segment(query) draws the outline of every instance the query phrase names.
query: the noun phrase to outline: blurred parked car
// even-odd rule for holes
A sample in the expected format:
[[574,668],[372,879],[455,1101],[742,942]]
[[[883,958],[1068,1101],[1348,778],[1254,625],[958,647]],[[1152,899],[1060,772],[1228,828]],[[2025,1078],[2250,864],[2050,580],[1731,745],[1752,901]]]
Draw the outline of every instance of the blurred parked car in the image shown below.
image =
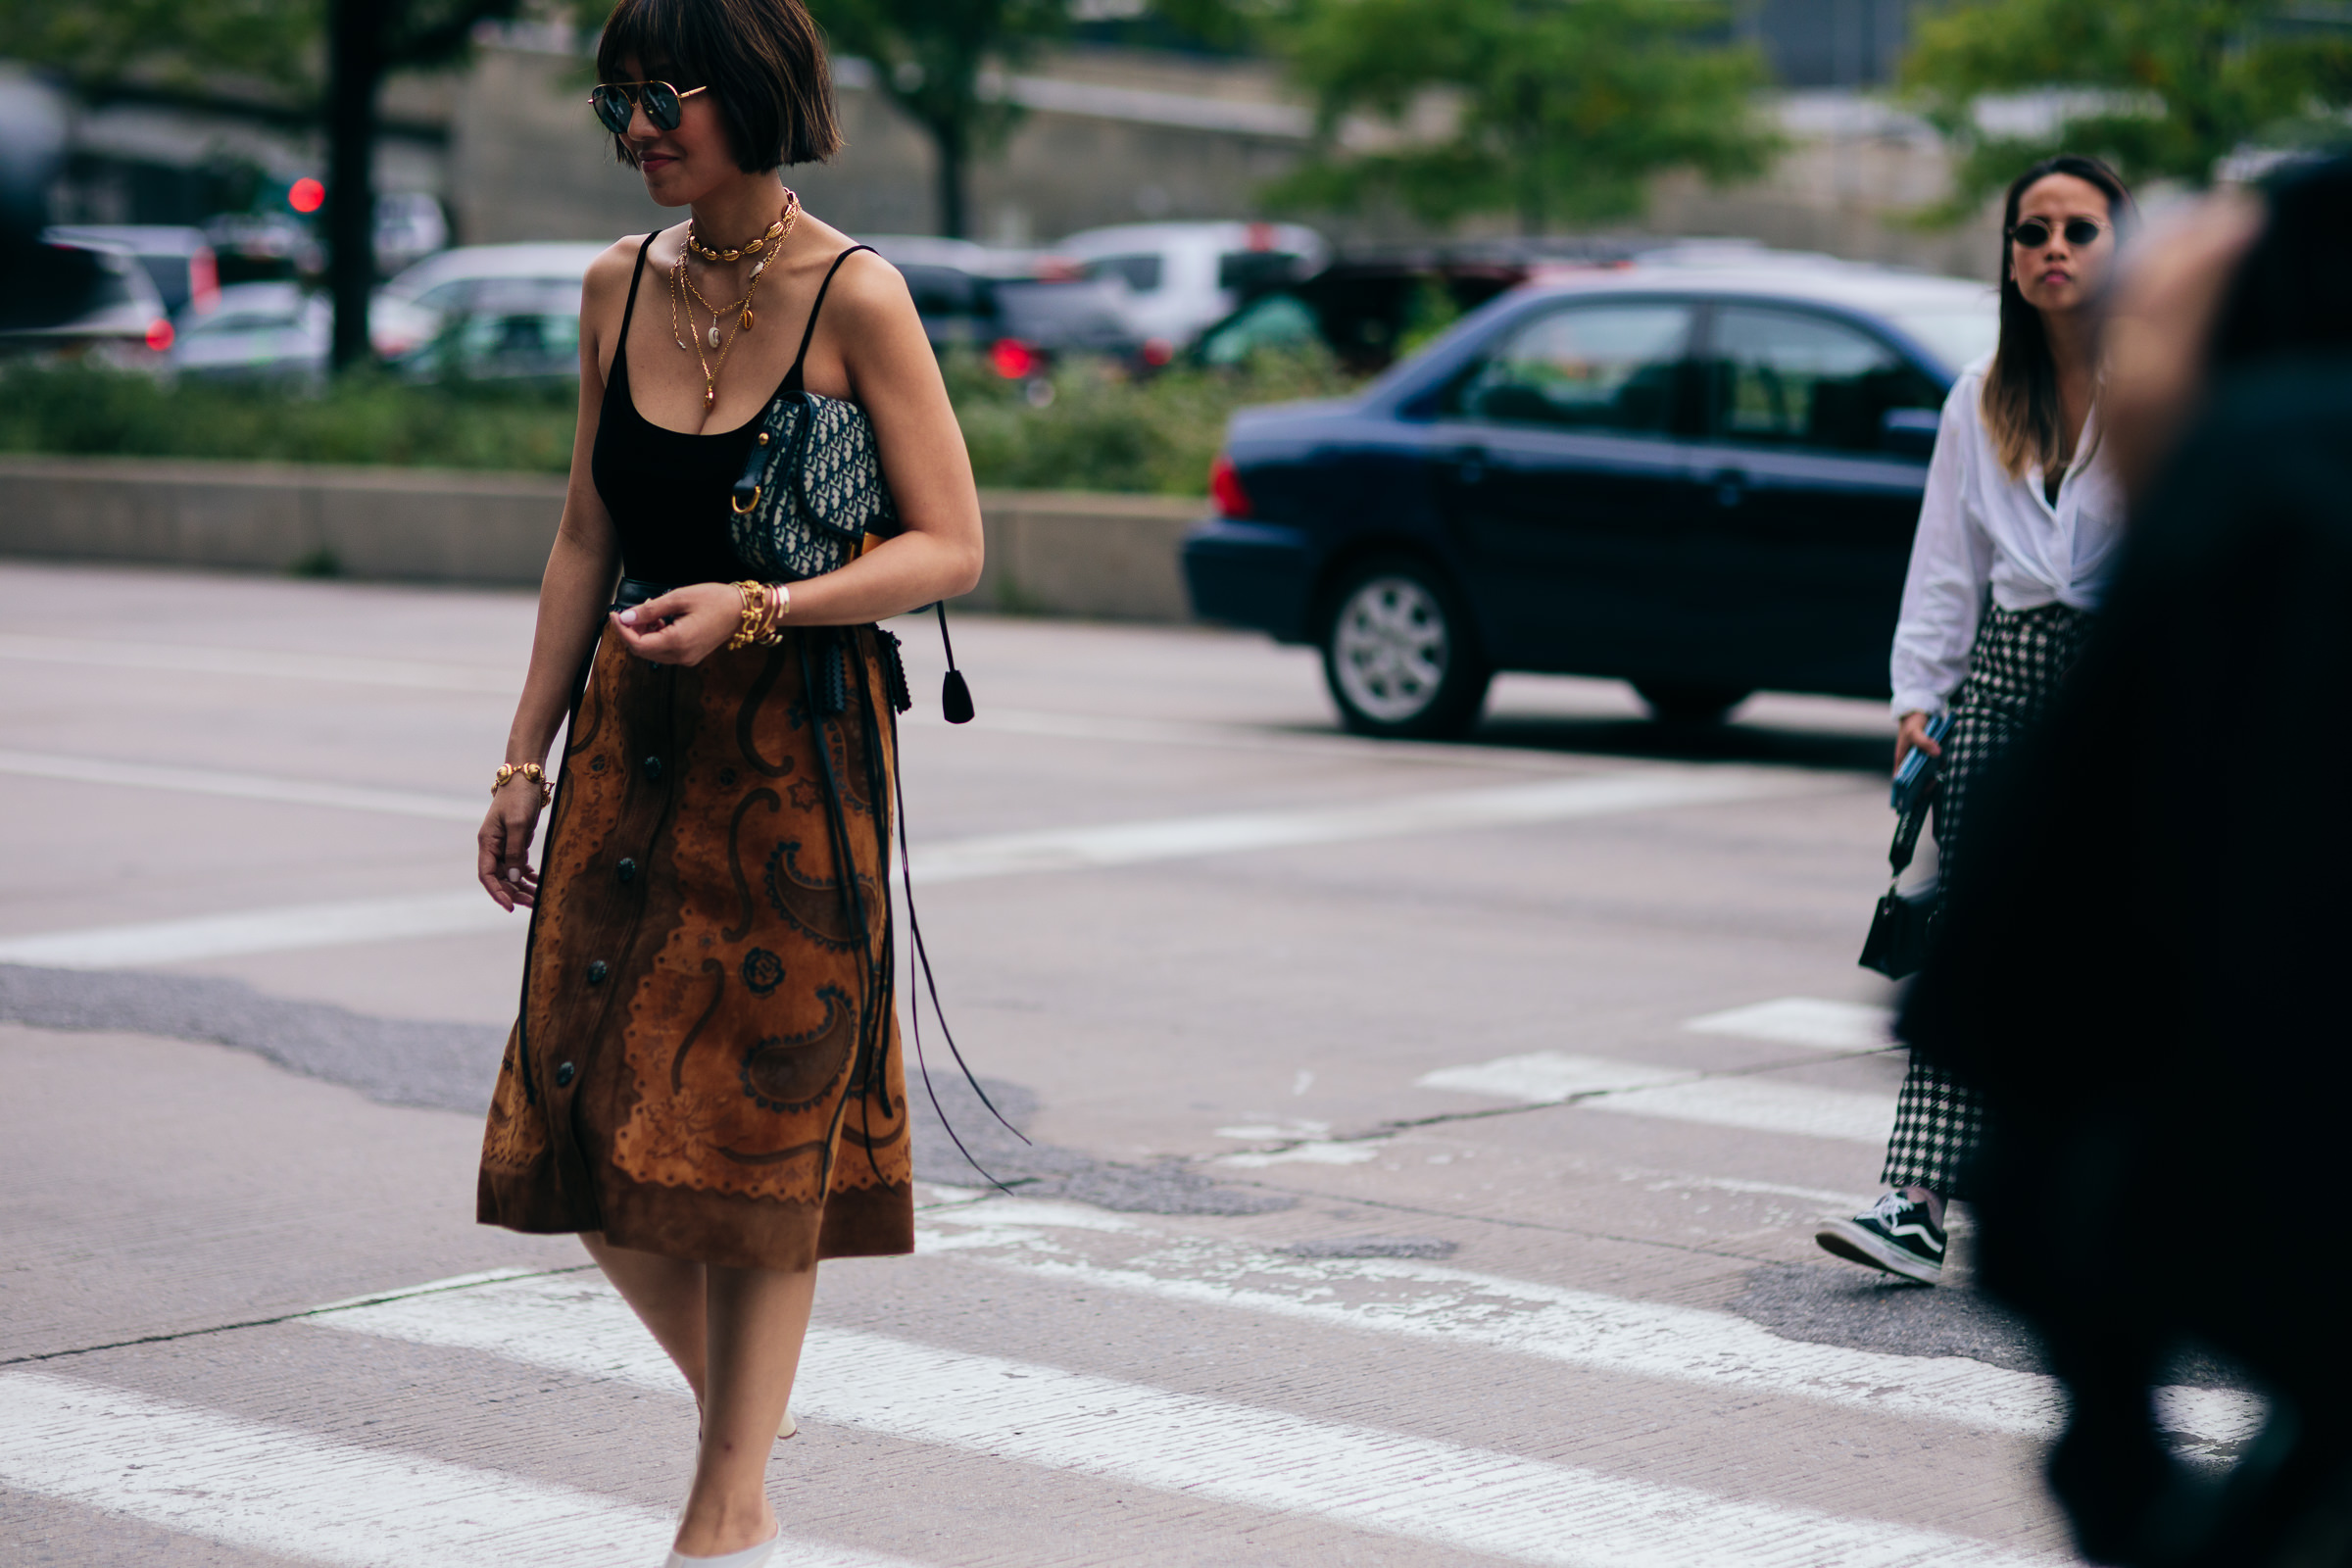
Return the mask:
[[935,351],[960,345],[988,351],[1001,373],[1015,378],[1030,377],[1062,354],[1132,355],[1142,346],[1121,312],[1123,289],[1033,252],[929,236],[884,235],[867,240],[903,273]]
[[131,257],[144,269],[155,285],[167,315],[179,318],[183,313],[205,314],[219,304],[220,282],[214,252],[203,230],[190,225],[56,225],[45,230],[43,238],[58,242],[100,246]]
[[1241,411],[1211,476],[1218,516],[1190,533],[1182,560],[1198,612],[1322,648],[1328,684],[1348,728],[1377,735],[1450,735],[1471,726],[1498,668],[1628,678],[1662,718],[1713,720],[1757,688],[1884,697],[1889,645],[1940,403],[1960,368],[1991,348],[1997,331],[1993,291],[1980,284],[1824,262],[1785,265],[1748,257],[1741,266],[1636,265],[1526,287],[1493,301],[1351,400]]
[[579,283],[527,277],[472,279],[460,305],[438,316],[436,329],[416,350],[393,362],[402,373],[420,377],[504,380],[567,378],[579,375],[579,314],[582,289]]
[[1152,357],[1161,361],[1193,343],[1203,329],[1234,312],[1247,296],[1318,273],[1329,260],[1329,247],[1315,231],[1298,225],[1234,221],[1140,223],[1086,230],[1065,237],[1053,247],[1054,254],[1076,263],[1088,277],[1114,285],[1113,299],[1132,338],[1153,346]]
[[[332,306],[327,298],[289,281],[231,284],[220,290],[220,302],[211,313],[182,320],[168,362],[173,374],[201,379],[278,380],[312,384],[322,383],[327,372],[332,337]],[[414,350],[420,340],[415,331],[414,307],[378,294],[371,308],[370,334],[377,353],[390,359]]]
[[262,281],[294,281],[320,276],[325,269],[325,251],[308,227],[291,216],[281,213],[218,214],[202,226],[216,259],[217,279],[220,285]]
[[377,197],[372,244],[379,275],[391,276],[447,246],[450,238],[447,218],[438,199],[426,193],[398,191]]
[[415,304],[445,316],[472,310],[480,287],[491,282],[504,285],[519,280],[569,288],[576,318],[579,288],[589,267],[609,246],[600,242],[533,242],[461,247],[437,252],[402,271],[384,285],[383,294],[392,299]]
[[162,368],[164,351],[172,347],[174,330],[153,279],[132,256],[111,245],[45,240],[9,247],[5,291],[0,291],[0,354],[91,359],[128,368]]

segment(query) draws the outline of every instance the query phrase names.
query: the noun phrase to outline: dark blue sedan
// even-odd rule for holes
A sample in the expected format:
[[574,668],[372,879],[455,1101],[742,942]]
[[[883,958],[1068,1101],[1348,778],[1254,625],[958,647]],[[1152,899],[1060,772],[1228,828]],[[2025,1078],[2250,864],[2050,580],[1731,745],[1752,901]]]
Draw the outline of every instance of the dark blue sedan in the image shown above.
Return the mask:
[[1624,677],[1665,720],[1711,722],[1756,689],[1886,697],[1888,650],[1939,407],[1958,370],[1993,346],[1996,299],[1985,285],[1816,260],[1731,267],[1642,266],[1523,288],[1492,302],[1350,400],[1243,410],[1211,477],[1218,515],[1191,532],[1182,559],[1197,613],[1322,648],[1328,684],[1349,729],[1384,736],[1457,735],[1472,726],[1498,669]]

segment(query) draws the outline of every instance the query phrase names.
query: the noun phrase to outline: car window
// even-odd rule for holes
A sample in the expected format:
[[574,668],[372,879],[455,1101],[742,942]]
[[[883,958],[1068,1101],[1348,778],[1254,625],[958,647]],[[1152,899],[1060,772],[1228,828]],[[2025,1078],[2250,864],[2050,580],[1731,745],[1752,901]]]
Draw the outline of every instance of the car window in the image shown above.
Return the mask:
[[1123,280],[1128,288],[1137,292],[1152,292],[1160,288],[1163,277],[1162,258],[1156,252],[1098,258],[1087,264],[1084,270],[1087,278]]
[[1941,309],[1922,308],[1897,309],[1886,313],[1894,324],[1910,333],[1944,362],[1947,368],[1956,372],[1995,349],[1999,330],[1997,297],[1988,292],[1982,305]]
[[1852,326],[1804,312],[1728,306],[1718,312],[1714,326],[1710,375],[1715,434],[1733,440],[1852,451],[1881,450],[1886,414],[1896,409],[1938,409],[1942,390],[1884,342]]
[[1200,355],[1206,364],[1221,366],[1241,365],[1261,350],[1299,350],[1321,342],[1321,326],[1313,311],[1294,294],[1280,293],[1263,296],[1203,337]]
[[1688,345],[1693,312],[1687,306],[1668,303],[1576,305],[1552,312],[1519,327],[1458,383],[1452,411],[1465,416],[1504,422],[1639,432],[1664,432],[1672,420],[1675,387]]
[[416,297],[416,303],[438,311],[451,312],[465,309],[475,281],[471,279],[455,279],[429,288]]
[[1304,259],[1295,253],[1268,250],[1228,252],[1220,255],[1218,265],[1218,286],[1223,289],[1255,290],[1277,286],[1302,276]]
[[990,306],[983,280],[957,268],[930,265],[906,265],[900,268],[918,314],[927,317],[986,314]]

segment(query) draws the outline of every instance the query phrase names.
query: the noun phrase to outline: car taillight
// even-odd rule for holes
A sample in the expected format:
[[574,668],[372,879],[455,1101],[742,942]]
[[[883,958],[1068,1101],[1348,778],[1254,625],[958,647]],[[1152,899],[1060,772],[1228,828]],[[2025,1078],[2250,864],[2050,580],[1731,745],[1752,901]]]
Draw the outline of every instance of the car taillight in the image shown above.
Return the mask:
[[218,307],[220,298],[217,258],[211,248],[199,246],[189,259],[190,306],[197,315],[208,314]]
[[168,319],[160,318],[152,322],[145,333],[144,342],[149,349],[160,353],[169,350],[174,341],[174,329]]
[[999,374],[1007,379],[1023,379],[1037,372],[1043,367],[1043,357],[1034,347],[1015,338],[1000,338],[992,347],[990,354],[992,366]]
[[1158,337],[1145,339],[1139,354],[1145,364],[1155,368],[1167,366],[1174,358],[1174,345],[1167,339]]
[[1230,518],[1247,519],[1252,515],[1251,502],[1229,456],[1221,453],[1213,461],[1209,475],[1209,488],[1219,515]]

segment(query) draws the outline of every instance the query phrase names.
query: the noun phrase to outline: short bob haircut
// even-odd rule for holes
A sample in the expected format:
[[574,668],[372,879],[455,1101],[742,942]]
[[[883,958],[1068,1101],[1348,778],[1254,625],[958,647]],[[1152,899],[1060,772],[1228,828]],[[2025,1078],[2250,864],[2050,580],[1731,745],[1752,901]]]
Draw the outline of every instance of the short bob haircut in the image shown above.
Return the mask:
[[[633,62],[647,79],[666,80],[682,90],[702,85],[714,101],[738,166],[747,173],[827,159],[843,145],[823,36],[802,0],[618,0],[605,26],[597,50],[598,77],[607,82],[625,80],[624,62]],[[613,137],[618,161],[635,168],[639,162],[623,136]]]

